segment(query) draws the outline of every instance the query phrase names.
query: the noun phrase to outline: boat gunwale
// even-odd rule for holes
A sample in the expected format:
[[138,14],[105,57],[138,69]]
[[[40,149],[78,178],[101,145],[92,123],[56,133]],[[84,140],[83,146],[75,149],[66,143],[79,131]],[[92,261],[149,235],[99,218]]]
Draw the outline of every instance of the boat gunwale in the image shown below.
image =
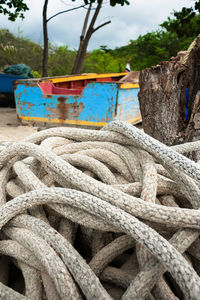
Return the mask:
[[[100,74],[96,73],[92,73],[73,75],[68,75],[56,76],[48,77],[32,78],[28,78],[27,81],[48,81],[50,80],[54,82],[55,83],[63,81],[63,82],[68,81],[75,81],[89,79],[99,78],[114,77],[124,76],[127,75],[127,72],[123,72],[119,73],[104,73]],[[21,79],[17,80],[15,81],[21,81]],[[63,80],[64,79],[66,80]]]

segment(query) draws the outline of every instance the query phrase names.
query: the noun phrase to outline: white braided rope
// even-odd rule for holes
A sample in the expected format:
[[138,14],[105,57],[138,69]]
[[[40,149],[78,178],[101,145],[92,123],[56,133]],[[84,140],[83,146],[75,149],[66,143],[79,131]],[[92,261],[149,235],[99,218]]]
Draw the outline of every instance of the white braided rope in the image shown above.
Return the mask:
[[[25,279],[25,291],[21,299],[33,298],[56,299],[82,299],[82,293],[86,299],[112,299],[112,289],[107,288],[111,282],[117,291],[121,290],[123,300],[152,298],[163,295],[167,299],[175,300],[178,296],[161,277],[167,269],[181,289],[186,299],[199,299],[200,287],[200,278],[194,269],[182,255],[199,236],[200,222],[200,193],[199,189],[200,169],[199,165],[180,154],[186,152],[200,150],[199,142],[185,144],[169,148],[130,124],[114,121],[98,131],[69,128],[53,128],[39,132],[27,138],[22,142],[6,145],[1,149],[0,162],[0,193],[1,197],[0,216],[0,225],[2,236],[0,243],[0,254],[14,258]],[[0,299],[20,299],[18,294],[10,288],[1,284]],[[139,263],[139,269],[128,264],[127,255]],[[124,268],[120,268],[117,261],[121,255],[124,259]],[[131,249],[134,254],[126,254],[127,249]],[[167,200],[172,206],[166,206]],[[127,274],[127,280],[122,278]],[[160,163],[155,165],[155,160]],[[111,265],[116,262],[116,266]]]

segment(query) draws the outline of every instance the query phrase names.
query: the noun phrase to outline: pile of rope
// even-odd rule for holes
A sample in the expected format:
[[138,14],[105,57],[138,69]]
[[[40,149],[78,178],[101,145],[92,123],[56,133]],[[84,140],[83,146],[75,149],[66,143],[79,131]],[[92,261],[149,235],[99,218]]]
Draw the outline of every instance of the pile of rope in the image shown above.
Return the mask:
[[0,163],[0,226],[1,230],[0,251],[1,256],[0,265],[0,299],[28,299],[73,300],[80,299],[99,300],[120,299],[124,300],[137,299],[165,299],[169,300],[182,299],[199,299],[200,291],[200,242],[199,238],[200,220],[200,166],[183,155],[184,152],[200,150],[200,142],[189,143],[169,148],[130,124],[120,121],[113,121],[99,131],[62,127],[47,129],[36,133],[22,141],[1,146]]

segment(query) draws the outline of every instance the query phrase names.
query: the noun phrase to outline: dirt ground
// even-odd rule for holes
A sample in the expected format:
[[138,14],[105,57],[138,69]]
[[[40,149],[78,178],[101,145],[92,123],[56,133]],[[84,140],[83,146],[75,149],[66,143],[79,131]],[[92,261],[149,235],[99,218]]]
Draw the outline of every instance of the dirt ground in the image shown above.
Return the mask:
[[0,142],[5,141],[11,141],[15,142],[16,141],[20,141],[24,138],[31,135],[33,133],[37,131],[37,127],[29,126],[23,126],[17,118],[16,112],[15,108],[1,107],[0,108]]

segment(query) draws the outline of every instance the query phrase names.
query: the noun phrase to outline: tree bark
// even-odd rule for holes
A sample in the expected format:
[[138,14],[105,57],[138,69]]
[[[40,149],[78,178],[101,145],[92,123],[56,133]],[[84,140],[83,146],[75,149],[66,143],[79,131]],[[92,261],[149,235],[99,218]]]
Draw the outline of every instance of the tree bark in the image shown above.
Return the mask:
[[[200,39],[198,36],[193,46],[188,49],[188,51],[182,51],[178,53],[177,57],[173,58],[169,61],[162,62],[158,65],[144,70],[140,72],[139,85],[140,83],[140,91],[138,95],[144,131],[155,138],[167,145],[172,145],[199,139],[200,135],[200,67]],[[188,115],[187,120],[185,115],[186,97],[186,87],[189,91]]]
[[89,41],[93,33],[102,27],[110,23],[111,21],[106,22],[95,28],[94,29],[94,25],[98,16],[102,6],[103,0],[100,0],[96,8],[93,16],[87,31],[86,30],[87,25],[90,11],[91,11],[91,3],[89,9],[86,15],[82,31],[80,38],[79,48],[77,53],[72,71],[72,74],[77,74],[81,73],[82,68],[85,55],[86,55],[87,48],[89,43]]
[[89,7],[87,11],[87,14],[86,14],[83,26],[82,31],[80,38],[79,48],[78,49],[75,60],[74,65],[72,70],[72,74],[75,74],[77,72],[79,60],[80,60],[81,50],[83,46],[85,33],[86,33],[87,26],[90,14],[91,13],[92,3],[91,4],[90,2]]
[[43,77],[47,77],[48,75],[48,38],[47,21],[47,12],[48,0],[45,0],[43,8],[43,48],[43,65],[42,69]]

